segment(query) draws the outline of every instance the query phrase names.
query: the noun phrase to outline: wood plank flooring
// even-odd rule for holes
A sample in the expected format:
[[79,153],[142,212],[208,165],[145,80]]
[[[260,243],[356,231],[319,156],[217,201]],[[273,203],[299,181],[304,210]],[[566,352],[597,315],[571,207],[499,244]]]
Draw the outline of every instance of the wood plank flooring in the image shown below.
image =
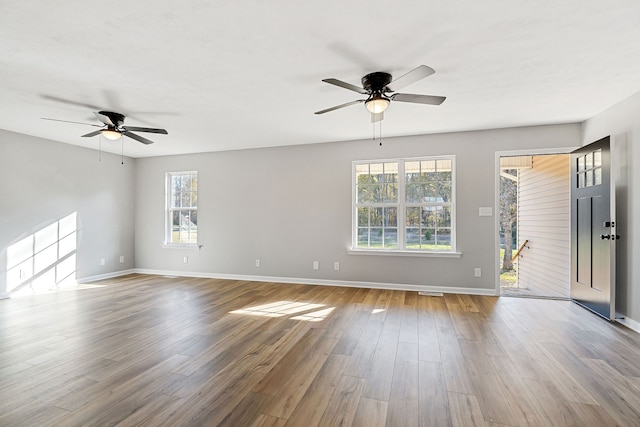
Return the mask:
[[541,300],[445,294],[441,297],[418,296],[415,292],[137,275],[94,283],[88,288],[0,301],[0,426],[566,426],[640,426],[640,335],[619,325],[608,323],[568,301]]

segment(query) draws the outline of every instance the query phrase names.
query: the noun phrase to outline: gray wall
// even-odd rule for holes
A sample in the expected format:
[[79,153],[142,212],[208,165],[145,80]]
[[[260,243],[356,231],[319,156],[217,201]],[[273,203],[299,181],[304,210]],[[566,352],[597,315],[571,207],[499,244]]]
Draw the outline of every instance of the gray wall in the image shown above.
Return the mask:
[[[6,264],[7,248],[26,237],[72,213],[77,211],[77,231],[76,278],[95,276],[134,268],[134,176],[135,160],[125,157],[123,166],[119,156],[102,153],[102,161],[98,162],[98,152],[58,142],[0,130],[0,217],[0,294],[6,293]],[[118,262],[121,255],[125,257],[125,263]],[[100,258],[105,258],[105,266],[100,265]]]
[[[357,141],[177,156],[138,159],[135,178],[137,198],[135,223],[136,267],[144,270],[207,275],[236,275],[333,281],[368,282],[433,287],[455,287],[494,291],[495,285],[495,218],[478,216],[478,207],[495,207],[495,151],[578,146],[580,142],[580,124],[570,124],[383,139],[382,147],[371,141]],[[351,240],[351,162],[356,160],[443,155],[456,154],[457,170],[457,249],[463,254],[459,259],[412,257],[347,255]],[[199,174],[199,243],[204,246],[199,250],[169,249],[162,247],[164,232],[164,172],[197,170]],[[475,267],[482,268],[482,278],[474,278]],[[320,270],[312,270],[313,261],[320,261]],[[340,272],[333,269],[334,261],[340,262]],[[255,259],[261,259],[262,267],[255,268]],[[183,263],[183,256],[189,257],[189,263]]]
[[616,205],[617,233],[623,238],[617,242],[617,250],[616,311],[640,323],[640,254],[634,247],[640,237],[640,173],[634,171],[634,165],[640,164],[640,92],[584,122],[582,126],[582,141],[583,145],[593,142],[610,134],[614,146],[612,175],[616,181]]

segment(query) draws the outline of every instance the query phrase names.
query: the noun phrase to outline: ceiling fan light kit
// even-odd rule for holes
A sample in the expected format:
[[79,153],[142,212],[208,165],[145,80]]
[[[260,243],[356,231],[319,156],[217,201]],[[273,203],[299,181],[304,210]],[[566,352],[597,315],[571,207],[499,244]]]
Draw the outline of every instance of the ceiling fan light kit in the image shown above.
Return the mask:
[[392,101],[406,102],[433,105],[440,105],[447,98],[440,96],[422,95],[398,93],[396,91],[401,88],[434,74],[435,70],[425,65],[422,65],[395,79],[389,73],[383,72],[374,72],[368,74],[361,78],[362,88],[334,78],[324,79],[323,81],[367,96],[367,98],[353,101],[323,110],[315,112],[315,114],[322,114],[359,103],[364,102],[367,109],[371,114],[372,122],[377,122],[383,119],[383,113]]
[[121,133],[113,129],[106,129],[101,131],[102,136],[109,140],[114,141],[118,140],[122,135]]
[[387,108],[390,102],[390,100],[382,95],[376,94],[366,101],[365,104],[368,110],[372,113],[376,114],[384,112]]

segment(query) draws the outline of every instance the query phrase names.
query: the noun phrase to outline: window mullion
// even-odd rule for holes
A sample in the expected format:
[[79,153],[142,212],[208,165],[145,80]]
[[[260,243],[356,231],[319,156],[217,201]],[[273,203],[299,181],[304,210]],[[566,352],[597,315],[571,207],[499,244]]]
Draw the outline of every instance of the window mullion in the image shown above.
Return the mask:
[[398,195],[397,208],[398,232],[398,250],[405,250],[406,246],[405,241],[405,228],[406,220],[405,197],[405,172],[404,161],[398,160]]

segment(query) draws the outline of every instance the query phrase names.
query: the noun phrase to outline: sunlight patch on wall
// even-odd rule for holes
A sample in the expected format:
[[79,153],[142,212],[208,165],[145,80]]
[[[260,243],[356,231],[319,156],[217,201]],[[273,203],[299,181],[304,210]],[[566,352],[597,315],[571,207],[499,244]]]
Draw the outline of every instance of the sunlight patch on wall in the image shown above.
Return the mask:
[[301,302],[285,301],[279,301],[273,303],[250,307],[232,311],[229,313],[269,317],[282,317],[297,314],[297,316],[291,317],[292,320],[301,320],[318,322],[326,318],[336,307],[327,308],[320,310],[316,310],[322,307],[327,307],[323,304],[314,304]]
[[7,248],[7,291],[13,296],[36,294],[76,286],[77,213],[75,212],[24,238]]

